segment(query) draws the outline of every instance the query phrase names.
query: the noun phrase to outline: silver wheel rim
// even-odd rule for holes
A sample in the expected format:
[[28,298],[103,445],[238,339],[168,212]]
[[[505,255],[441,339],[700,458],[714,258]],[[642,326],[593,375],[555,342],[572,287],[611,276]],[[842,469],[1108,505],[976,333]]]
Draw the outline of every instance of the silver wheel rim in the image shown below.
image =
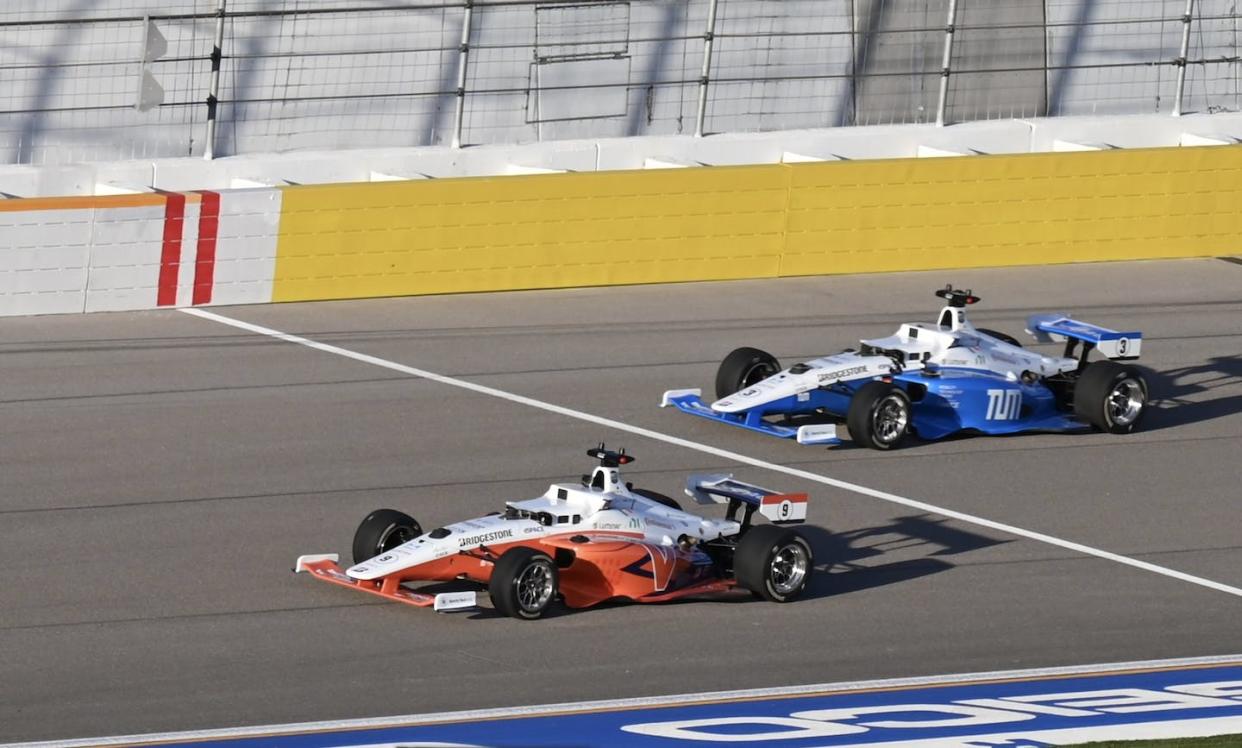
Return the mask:
[[537,561],[526,566],[515,580],[515,584],[519,606],[526,612],[537,612],[545,607],[552,596],[553,586],[551,569],[546,562]]
[[1106,414],[1111,424],[1124,427],[1128,426],[1136,420],[1141,412],[1144,404],[1144,395],[1142,385],[1137,380],[1127,377],[1117,382],[1109,394],[1105,402]]
[[382,535],[377,550],[377,555],[387,552],[417,537],[417,533],[411,528],[399,525],[393,525],[386,530]]
[[883,443],[891,443],[897,440],[906,430],[908,423],[908,414],[904,399],[896,393],[892,393],[881,399],[877,404],[873,412],[872,425],[877,440]]
[[775,371],[768,363],[759,363],[750,367],[743,375],[740,389],[745,389],[771,376]]
[[800,589],[805,580],[809,563],[809,554],[801,544],[793,543],[779,548],[773,556],[770,566],[770,578],[773,590],[777,594],[782,596],[790,594]]

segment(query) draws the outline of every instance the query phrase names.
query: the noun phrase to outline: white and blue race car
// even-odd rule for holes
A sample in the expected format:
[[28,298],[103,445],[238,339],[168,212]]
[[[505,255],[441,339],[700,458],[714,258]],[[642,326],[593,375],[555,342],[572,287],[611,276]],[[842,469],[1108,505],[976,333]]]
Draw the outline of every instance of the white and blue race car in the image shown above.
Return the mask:
[[[892,336],[862,341],[861,347],[783,368],[772,355],[754,348],[738,348],[723,359],[716,377],[716,401],[705,405],[697,388],[665,391],[662,406],[774,436],[796,439],[800,444],[839,444],[836,421],[844,419],[853,442],[880,450],[897,447],[910,433],[928,441],[961,432],[1004,434],[1032,431],[1061,432],[1091,428],[1116,434],[1132,432],[1142,419],[1148,402],[1148,386],[1138,368],[1118,362],[1139,358],[1142,340],[1141,332],[1120,332],[1075,320],[1064,314],[1040,314],[1029,317],[1026,330],[1040,343],[1065,341],[1062,356],[1050,356],[1024,349],[1011,335],[972,326],[964,308],[981,300],[970,292],[948,286],[934,293],[947,301],[935,324],[905,323]],[[1104,358],[1089,362],[1092,350]]]

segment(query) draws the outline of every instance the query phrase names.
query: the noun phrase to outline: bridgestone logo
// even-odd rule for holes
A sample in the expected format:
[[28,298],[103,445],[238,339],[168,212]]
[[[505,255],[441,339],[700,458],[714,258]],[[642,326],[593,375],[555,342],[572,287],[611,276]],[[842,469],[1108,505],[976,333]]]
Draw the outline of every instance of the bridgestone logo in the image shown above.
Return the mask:
[[459,540],[459,547],[464,547],[484,544],[493,542],[505,538],[513,537],[513,530],[506,529],[498,531],[471,536],[464,537]]
[[821,382],[835,379],[839,379],[864,373],[868,370],[864,365],[831,372],[821,373],[818,378]]

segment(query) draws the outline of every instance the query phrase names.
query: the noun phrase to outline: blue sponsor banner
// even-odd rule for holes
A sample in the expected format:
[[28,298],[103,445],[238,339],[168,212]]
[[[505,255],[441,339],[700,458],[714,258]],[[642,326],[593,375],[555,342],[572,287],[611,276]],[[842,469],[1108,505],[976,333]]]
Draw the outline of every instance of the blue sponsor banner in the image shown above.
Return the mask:
[[198,748],[326,748],[350,746],[402,746],[433,745],[572,748],[592,746],[687,748],[715,745],[793,748],[900,745],[1031,748],[1113,738],[1168,737],[1242,733],[1242,663],[1220,666],[853,691],[652,706],[361,729],[201,740],[161,740],[162,745],[192,745]]

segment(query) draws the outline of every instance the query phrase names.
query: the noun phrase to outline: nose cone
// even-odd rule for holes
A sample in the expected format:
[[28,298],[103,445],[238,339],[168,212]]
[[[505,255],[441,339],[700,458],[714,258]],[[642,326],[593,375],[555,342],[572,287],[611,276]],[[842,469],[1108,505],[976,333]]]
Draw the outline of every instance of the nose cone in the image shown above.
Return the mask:
[[524,529],[531,526],[538,527],[536,522],[507,520],[497,514],[452,524],[435,530],[347,569],[345,573],[352,578],[362,580],[373,580],[463,551],[473,550],[483,545],[501,545],[516,541]]
[[425,535],[348,568],[345,573],[352,578],[362,580],[374,580],[448,554],[452,550],[445,547],[442,542],[431,539]]
[[717,412],[732,413],[741,412],[757,406],[795,393],[796,389],[795,379],[783,372],[712,403],[711,408]]
[[722,413],[739,413],[744,410],[748,410],[757,405],[764,404],[778,396],[774,391],[778,387],[768,381],[760,381],[760,382],[725,398],[721,398],[712,404],[712,410],[716,410]]

